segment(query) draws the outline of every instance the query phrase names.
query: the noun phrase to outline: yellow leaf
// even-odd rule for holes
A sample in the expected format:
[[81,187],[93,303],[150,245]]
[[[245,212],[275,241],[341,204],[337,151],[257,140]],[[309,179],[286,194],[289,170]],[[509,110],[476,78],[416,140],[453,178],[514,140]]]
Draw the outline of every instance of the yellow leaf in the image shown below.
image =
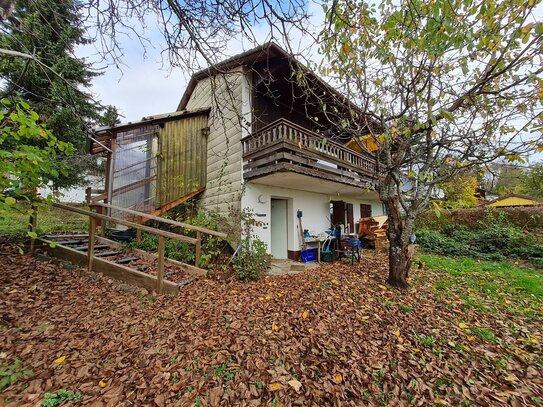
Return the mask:
[[377,285],[383,290],[387,290],[387,287],[383,285]]
[[470,351],[471,349],[469,346],[465,345],[462,346],[465,351]]
[[475,336],[469,336],[467,337],[468,341],[474,341],[475,340]]
[[107,386],[107,385],[104,381],[100,380],[98,384],[99,386],[99,387],[103,388]]
[[260,302],[261,301],[264,301],[264,297],[259,297]]
[[462,322],[458,324],[459,328],[463,329],[467,329],[469,326],[465,323]]
[[272,330],[277,331],[279,330],[279,327],[274,323],[272,326]]
[[398,330],[394,330],[396,331],[392,331],[392,334],[398,337],[400,337],[400,331]]
[[314,117],[314,120],[318,122],[319,120],[319,118],[318,117]]
[[191,311],[189,313],[188,311],[185,315],[186,317],[187,315],[187,317],[192,315],[194,313]]
[[343,379],[342,375],[338,373],[338,374],[335,375],[335,379],[337,383],[341,383],[343,380]]
[[435,398],[433,401],[433,404],[438,405],[445,405],[443,406],[450,405],[444,400],[439,398]]
[[237,293],[237,290],[231,290],[232,295],[233,294]]
[[332,278],[331,283],[333,283],[335,285],[339,285],[339,282],[337,280],[333,279]]
[[308,328],[308,332],[311,333],[312,333],[314,329],[312,328]]
[[302,315],[303,320],[304,319],[307,319],[308,317],[308,312],[306,311],[304,311]]
[[274,382],[276,383],[271,383],[269,386],[269,390],[272,391],[276,391],[281,389],[282,387],[280,383]]
[[356,333],[357,335],[362,336],[363,336],[363,332],[361,330],[357,330]]
[[271,298],[270,294],[269,296],[268,294],[265,298],[266,300],[270,300]]
[[67,356],[62,356],[54,360],[54,363],[59,365],[63,363],[65,361],[66,357]]
[[284,294],[282,292],[278,292],[277,295],[278,297],[282,297]]

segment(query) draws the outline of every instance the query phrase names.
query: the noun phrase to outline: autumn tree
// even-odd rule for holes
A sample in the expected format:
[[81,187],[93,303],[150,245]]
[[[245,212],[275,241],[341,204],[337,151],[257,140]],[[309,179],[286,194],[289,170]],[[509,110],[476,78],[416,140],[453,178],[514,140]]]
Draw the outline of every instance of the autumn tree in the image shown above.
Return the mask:
[[436,186],[444,193],[445,206],[455,208],[463,208],[476,206],[477,202],[475,195],[475,193],[479,183],[478,178],[474,173],[469,171],[461,172],[455,171],[456,175]]
[[526,170],[522,176],[520,186],[520,191],[523,193],[533,197],[539,198],[543,198],[543,163],[541,162],[532,165]]
[[511,0],[407,0],[370,3],[363,1],[348,0],[325,2],[326,21],[320,36],[321,48],[326,60],[322,71],[332,76],[340,89],[359,106],[339,124],[352,132],[374,129],[373,135],[378,145],[379,195],[388,212],[389,264],[388,283],[405,288],[415,249],[411,244],[415,220],[427,206],[438,185],[473,167],[482,167],[501,157],[511,160],[518,159],[520,154],[541,147],[543,84],[542,74],[543,24],[534,16],[540,0],[521,1]]

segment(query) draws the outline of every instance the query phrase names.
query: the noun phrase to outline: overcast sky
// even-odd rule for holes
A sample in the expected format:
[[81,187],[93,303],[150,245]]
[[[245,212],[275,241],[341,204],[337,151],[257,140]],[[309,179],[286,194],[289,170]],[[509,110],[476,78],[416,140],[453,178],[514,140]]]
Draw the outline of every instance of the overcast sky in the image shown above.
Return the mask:
[[[179,68],[171,69],[161,57],[161,52],[163,45],[162,37],[156,26],[151,22],[147,22],[147,31],[142,34],[152,42],[154,46],[147,46],[145,51],[135,38],[123,37],[121,43],[124,54],[121,67],[110,65],[103,69],[103,75],[94,79],[91,90],[95,98],[104,104],[116,106],[122,116],[121,122],[137,121],[146,116],[175,111],[185,89],[192,72],[185,72]],[[316,55],[316,50],[311,40],[293,31],[291,41],[291,46],[305,55]],[[229,57],[255,47],[242,37],[230,40],[225,53]],[[308,27],[322,27],[323,13],[320,5],[310,2],[309,11],[312,17],[308,22]],[[76,49],[77,56],[88,58],[89,62],[99,60],[94,45],[89,45]],[[260,44],[267,41],[268,27],[254,27],[253,32]],[[133,24],[142,26],[137,21]],[[99,62],[96,67],[100,67]]]

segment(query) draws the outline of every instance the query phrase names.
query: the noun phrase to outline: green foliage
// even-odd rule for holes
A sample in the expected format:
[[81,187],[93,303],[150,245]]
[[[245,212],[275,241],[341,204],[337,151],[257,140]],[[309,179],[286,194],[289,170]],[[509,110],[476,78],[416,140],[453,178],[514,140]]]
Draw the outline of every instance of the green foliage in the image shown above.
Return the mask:
[[33,371],[27,368],[22,366],[19,359],[15,359],[14,363],[8,364],[4,364],[0,365],[0,392],[4,388],[12,385],[17,382],[18,379],[28,376],[32,376]]
[[20,101],[14,105],[8,99],[2,99],[0,107],[0,174],[4,175],[0,179],[0,210],[6,210],[13,206],[17,199],[25,198],[29,201],[33,196],[37,188],[43,186],[47,183],[47,179],[68,174],[68,166],[62,161],[58,161],[61,156],[70,155],[74,152],[71,144],[60,141],[43,125],[39,123],[39,116],[26,102]]
[[474,194],[478,185],[478,179],[474,174],[468,173],[460,173],[448,180],[439,185],[439,186],[443,191],[445,195],[445,205],[451,208],[468,207],[472,207],[476,206],[477,201]]
[[543,163],[539,163],[530,167],[523,175],[521,179],[520,190],[521,193],[537,198],[543,198]]
[[244,281],[258,279],[268,268],[270,263],[270,259],[266,252],[267,248],[266,244],[255,237],[247,236],[242,241],[239,249],[233,261],[233,265],[237,278]]
[[517,259],[530,262],[539,266],[543,266],[543,242],[540,236],[518,228],[509,223],[504,213],[488,211],[485,218],[469,227],[458,223],[448,223],[440,228],[433,229],[421,228],[416,231],[417,243],[428,252],[442,255],[472,257],[490,260],[502,261],[508,259]]
[[75,392],[68,390],[60,389],[55,392],[51,393],[45,393],[44,399],[42,402],[42,407],[54,407],[59,406],[66,401],[77,401],[81,400],[82,396],[81,392]]
[[[85,60],[74,56],[75,47],[91,42],[84,37],[85,29],[83,25],[82,4],[72,0],[60,0],[52,2],[45,0],[18,0],[14,3],[13,18],[17,21],[16,25],[5,24],[5,29],[0,34],[0,48],[31,54],[41,63],[23,58],[0,58],[0,74],[4,79],[0,93],[0,97],[20,98],[26,101],[59,140],[72,144],[77,152],[85,153],[87,139],[86,135],[90,128],[98,124],[113,124],[117,116],[115,109],[110,107],[105,108],[93,100],[91,94],[81,90],[90,86],[91,80],[98,75]],[[58,186],[69,186],[80,182],[87,164],[86,159],[68,160],[72,170],[69,176],[65,173],[47,174]]]

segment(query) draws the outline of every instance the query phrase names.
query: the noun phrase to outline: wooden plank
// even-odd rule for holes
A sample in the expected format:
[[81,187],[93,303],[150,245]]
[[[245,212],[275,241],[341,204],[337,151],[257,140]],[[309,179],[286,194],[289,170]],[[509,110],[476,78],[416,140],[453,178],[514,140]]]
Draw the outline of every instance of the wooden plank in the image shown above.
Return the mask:
[[[95,258],[93,262],[93,271],[123,282],[140,287],[148,289],[150,291],[156,290],[157,284],[157,279],[155,276],[139,271],[130,268],[104,259]],[[71,248],[58,245],[53,248],[49,246],[51,242],[43,239],[37,239],[37,247],[52,256],[68,261],[73,264],[80,266],[84,266],[88,264],[87,255]],[[178,285],[168,280],[163,280],[163,293],[168,294],[177,295],[179,290]]]
[[156,289],[159,294],[162,294],[163,290],[164,270],[165,245],[165,239],[163,236],[159,236],[158,249],[158,257],[157,280],[157,285]]
[[277,172],[293,172],[327,180],[361,188],[365,188],[364,184],[374,182],[374,180],[362,180],[359,182],[350,178],[343,177],[330,174],[317,170],[303,167],[301,166],[288,163],[278,163],[244,173],[244,179],[249,180],[258,178]]
[[[150,214],[154,216],[159,216],[159,215],[168,211],[186,201],[204,192],[206,188],[204,187],[201,188],[182,197],[159,208],[151,212]],[[150,219],[147,215],[146,216],[147,219]]]
[[90,224],[89,229],[89,237],[87,254],[88,258],[88,268],[89,272],[92,271],[93,267],[94,255],[94,246],[96,234],[96,220],[94,217],[90,216],[89,223]]
[[143,231],[160,236],[177,240],[185,241],[192,244],[195,244],[197,240],[189,237],[173,233],[160,230],[120,219],[100,214],[86,210],[54,202],[52,205],[58,208],[88,216],[92,216],[95,218],[114,222],[135,229],[140,229]]
[[[178,261],[165,257],[165,267],[174,266],[181,269],[183,272],[195,277],[206,277],[208,272],[208,271],[199,267]],[[139,249],[132,248],[131,251],[141,258],[146,260],[152,263],[157,261],[158,257],[156,254],[147,252]],[[106,244],[112,248],[123,248],[122,244],[118,242],[105,238],[98,237],[98,242],[102,244]]]
[[[165,218],[130,209],[123,208],[116,206],[107,204],[97,203],[96,205],[124,212],[145,218],[148,220],[155,220],[164,223],[188,229],[223,238],[227,238],[229,236],[225,233],[224,233],[205,228],[199,227]],[[194,239],[196,244],[197,239]]]
[[196,233],[197,242],[195,246],[195,265],[199,265],[201,253],[201,233],[202,232],[198,231]]

